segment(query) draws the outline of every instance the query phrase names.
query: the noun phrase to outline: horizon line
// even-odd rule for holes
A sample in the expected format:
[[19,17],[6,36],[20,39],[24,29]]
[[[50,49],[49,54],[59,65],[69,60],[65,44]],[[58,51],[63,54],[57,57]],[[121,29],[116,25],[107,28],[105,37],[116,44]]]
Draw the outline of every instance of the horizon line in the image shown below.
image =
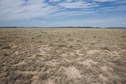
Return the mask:
[[42,26],[0,26],[0,28],[126,28],[126,27],[120,27],[122,26],[118,27],[101,27],[87,26],[48,26],[50,27],[44,26],[46,27]]

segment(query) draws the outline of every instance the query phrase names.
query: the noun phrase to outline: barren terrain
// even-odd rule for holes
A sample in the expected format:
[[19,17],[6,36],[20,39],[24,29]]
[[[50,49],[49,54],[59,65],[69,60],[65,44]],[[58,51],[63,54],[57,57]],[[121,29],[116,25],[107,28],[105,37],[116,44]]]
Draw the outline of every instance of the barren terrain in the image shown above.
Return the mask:
[[126,29],[95,29],[71,28],[0,28],[0,84],[126,84]]

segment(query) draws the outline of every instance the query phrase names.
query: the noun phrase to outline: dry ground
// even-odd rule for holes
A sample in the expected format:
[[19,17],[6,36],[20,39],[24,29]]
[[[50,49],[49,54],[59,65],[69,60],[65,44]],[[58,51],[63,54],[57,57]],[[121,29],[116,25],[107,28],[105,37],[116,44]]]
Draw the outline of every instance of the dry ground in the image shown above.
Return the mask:
[[63,29],[63,28],[58,29],[54,28],[50,29],[30,28],[1,28],[0,31],[0,84],[126,84],[126,29],[81,29],[77,28],[71,29],[67,28]]

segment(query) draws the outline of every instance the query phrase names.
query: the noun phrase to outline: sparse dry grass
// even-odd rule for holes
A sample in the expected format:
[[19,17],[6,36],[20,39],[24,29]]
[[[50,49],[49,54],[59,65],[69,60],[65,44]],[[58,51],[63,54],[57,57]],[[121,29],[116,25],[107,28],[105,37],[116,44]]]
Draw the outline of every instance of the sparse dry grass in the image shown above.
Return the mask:
[[1,28],[0,31],[0,84],[125,84],[126,82],[126,29],[87,29],[77,28],[72,29],[67,28],[63,29],[64,28],[56,29],[51,29],[27,28],[23,28],[7,29]]

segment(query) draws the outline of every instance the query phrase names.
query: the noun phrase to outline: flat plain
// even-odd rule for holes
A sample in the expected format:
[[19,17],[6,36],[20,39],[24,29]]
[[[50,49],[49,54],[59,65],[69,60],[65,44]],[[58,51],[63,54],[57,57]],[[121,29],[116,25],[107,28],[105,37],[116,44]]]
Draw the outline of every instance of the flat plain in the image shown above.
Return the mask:
[[87,28],[0,28],[0,84],[126,84],[126,29],[109,29]]

